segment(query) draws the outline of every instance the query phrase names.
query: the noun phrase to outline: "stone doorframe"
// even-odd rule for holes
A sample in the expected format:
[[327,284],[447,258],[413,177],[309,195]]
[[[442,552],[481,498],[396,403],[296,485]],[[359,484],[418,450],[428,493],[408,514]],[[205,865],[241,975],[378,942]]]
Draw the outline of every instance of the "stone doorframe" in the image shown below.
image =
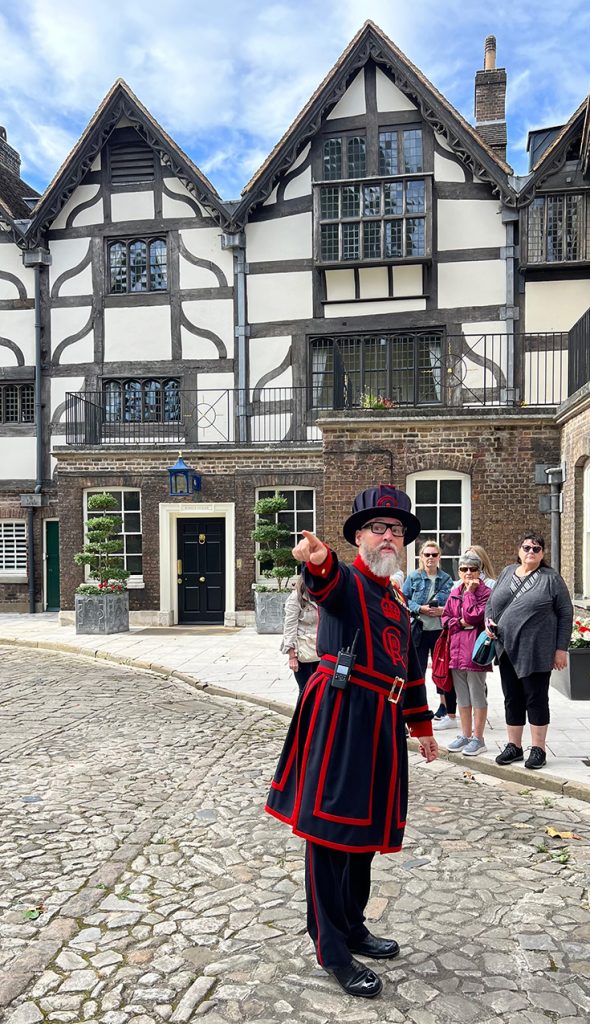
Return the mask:
[[174,625],[178,623],[177,560],[177,520],[183,518],[222,518],[225,522],[225,609],[224,626],[236,626],[235,599],[235,503],[180,503],[176,502],[159,504],[160,600],[159,620],[161,625]]

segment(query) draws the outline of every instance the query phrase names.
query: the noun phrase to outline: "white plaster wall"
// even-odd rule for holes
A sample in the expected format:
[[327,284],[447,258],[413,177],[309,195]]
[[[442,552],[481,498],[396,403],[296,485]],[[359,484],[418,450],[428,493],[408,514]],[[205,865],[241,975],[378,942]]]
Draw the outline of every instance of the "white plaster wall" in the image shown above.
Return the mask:
[[[35,350],[34,323],[35,315],[33,309],[25,310],[0,310],[0,337],[14,342],[22,352],[25,364],[33,365],[35,361]],[[7,366],[13,366],[18,365],[15,353],[0,344],[0,365]]]
[[[87,323],[92,311],[90,306],[52,309],[50,313],[51,323],[51,349],[53,355],[61,342],[81,330]],[[59,365],[67,365],[90,362],[94,362],[94,332],[91,326],[88,333],[83,337],[63,350],[59,359]]]
[[377,68],[376,77],[376,86],[377,108],[379,112],[392,111],[413,110],[417,110],[416,106],[412,103],[380,68]]
[[81,184],[73,193],[51,225],[51,229],[62,229],[66,227],[67,218],[71,212],[81,204],[92,198],[96,198],[96,202],[92,206],[76,215],[73,221],[73,226],[82,226],[102,223],[104,219],[103,200],[97,198],[100,186],[96,184],[85,185]]
[[310,194],[312,186],[311,167],[307,167],[298,175],[285,186],[284,195],[285,200],[305,196]]
[[[25,288],[27,298],[32,298],[34,294],[34,270],[23,267],[21,250],[15,245],[9,244],[0,244],[0,271],[11,274],[17,278]],[[0,279],[0,299],[18,299],[19,295],[15,285],[7,281]]]
[[506,274],[504,261],[489,261],[460,262],[438,265],[438,303],[440,308],[501,304],[506,304]]
[[[250,380],[255,387],[262,377],[279,366],[290,350],[292,340],[291,336],[284,336],[251,339],[249,345]],[[292,369],[288,367],[281,377],[271,381],[268,386],[289,386],[292,380]],[[285,375],[287,379],[283,382],[278,383]]]
[[[234,422],[232,395],[227,396],[225,392],[234,388],[234,378],[232,373],[199,373],[198,378],[198,387],[199,391],[197,412],[199,416],[199,440],[201,444],[211,443],[215,444],[224,439],[234,441]],[[198,469],[198,457],[188,464]]]
[[307,158],[310,152],[311,146],[309,142],[302,150],[292,164],[290,170],[293,171],[302,165]]
[[353,299],[355,295],[354,270],[328,270],[326,273],[326,297],[328,301],[333,301]]
[[262,206],[270,206],[275,204],[277,200],[278,184],[277,184],[264,202]]
[[182,359],[189,360],[219,359],[219,352],[214,342],[210,339],[193,334],[181,325],[181,343]]
[[393,294],[396,298],[421,295],[423,294],[423,272],[422,265],[411,265],[403,266],[401,265],[393,267]]
[[327,120],[343,117],[355,116],[366,113],[364,74],[364,69],[361,69],[355,77],[342,97],[335,106],[328,116]]
[[105,361],[137,360],[143,363],[147,360],[169,360],[171,356],[171,339],[170,306],[106,308],[104,312],[105,330]]
[[434,156],[434,177],[436,181],[447,182],[465,182],[466,178],[464,170],[458,161],[443,156],[435,151]]
[[165,194],[163,194],[163,216],[175,218],[178,217],[192,217],[196,216],[193,206],[183,200],[190,200],[193,204],[196,203],[201,215],[207,217],[210,213],[195,198],[178,178],[165,178],[164,183],[168,190],[177,194],[177,198],[173,199]]
[[568,350],[558,350],[545,352],[528,352],[524,354],[524,372],[525,376],[524,391],[522,397],[526,404],[557,404],[568,397]]
[[[63,273],[72,269],[82,262],[89,250],[91,242],[88,238],[74,239],[55,240],[51,242],[52,263],[49,269],[49,286],[51,291],[56,281]],[[61,283],[58,294],[60,296],[90,295],[93,291],[92,274],[92,267],[90,263],[73,277]]]
[[99,153],[95,158],[92,164],[91,163],[90,171],[94,172],[95,171],[99,171],[101,168],[101,154]]
[[[234,328],[233,305],[232,299],[211,299],[186,301],[182,303],[182,310],[189,321],[193,324],[217,335],[223,342],[227,350],[227,354],[229,358],[233,357],[233,332]],[[218,353],[216,347],[208,358],[218,358]],[[189,336],[197,340],[196,336],[186,332]]]
[[386,267],[374,267],[369,268],[360,268],[359,274],[360,297],[363,299],[374,298],[387,298],[389,293],[388,273]]
[[501,246],[506,245],[506,227],[501,220],[501,207],[497,201],[460,199],[462,200],[438,200],[437,205],[438,229],[438,247],[439,251],[482,247]]
[[153,220],[155,215],[155,209],[154,192],[150,191],[126,192],[112,192],[111,197],[111,218],[113,222],[122,221],[145,220]]
[[[194,256],[213,263],[222,270],[230,287],[233,282],[233,259],[232,250],[221,250],[221,231],[219,227],[202,227],[193,229],[185,229],[180,232],[180,236],[187,250]],[[190,287],[211,287],[217,285],[217,279],[211,272],[187,263],[181,256],[181,277],[180,284],[181,288]],[[188,267],[192,268],[189,276]],[[199,283],[187,283],[190,281]]]
[[506,332],[506,321],[477,321],[475,322],[466,322],[461,324],[461,329],[465,335],[483,335],[500,334],[504,335]]
[[34,436],[21,437],[0,438],[0,479],[6,480],[23,479],[34,479],[36,475],[36,441]]
[[403,299],[399,300],[390,299],[381,301],[345,303],[336,303],[325,308],[325,318],[333,318],[343,316],[356,316],[386,313],[396,313],[426,310],[426,299]]
[[559,281],[527,282],[525,294],[525,323],[522,329],[528,333],[557,332],[569,330],[586,311],[590,306],[590,279],[575,281]]
[[286,273],[255,275],[249,275],[247,283],[249,319],[253,323],[305,319],[311,318],[313,312],[312,299],[312,272]]
[[256,222],[246,225],[246,238],[247,242],[246,255],[248,262],[254,262],[308,258],[312,257],[312,213],[304,213],[273,220]]
[[[67,392],[77,392],[81,390],[84,384],[84,376],[69,376],[67,377],[52,377],[50,383],[50,416],[53,417],[58,406],[65,401],[65,396]],[[63,421],[65,416],[65,408],[59,416],[59,422]]]

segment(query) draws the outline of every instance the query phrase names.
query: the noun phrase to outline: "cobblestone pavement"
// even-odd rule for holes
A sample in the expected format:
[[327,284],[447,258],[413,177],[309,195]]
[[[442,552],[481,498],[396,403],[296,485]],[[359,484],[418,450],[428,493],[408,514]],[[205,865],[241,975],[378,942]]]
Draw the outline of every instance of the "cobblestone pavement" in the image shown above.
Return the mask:
[[[255,1022],[259,1024],[388,1021],[421,1024],[538,1024],[583,1022],[590,1017],[590,922],[587,887],[590,858],[590,807],[571,799],[532,792],[445,762],[427,766],[412,754],[412,804],[406,844],[401,855],[376,858],[369,920],[376,933],[396,936],[403,947],[400,959],[377,967],[385,982],[382,996],[371,1002],[350,999],[315,965],[304,929],[302,846],[287,828],[261,813],[266,790],[286,728],[285,720],[259,707],[216,698],[152,675],[70,657],[0,648],[0,1008],[7,1024],[33,1024],[37,1021],[114,1024]],[[581,839],[550,838],[544,831],[549,825],[576,833]]]

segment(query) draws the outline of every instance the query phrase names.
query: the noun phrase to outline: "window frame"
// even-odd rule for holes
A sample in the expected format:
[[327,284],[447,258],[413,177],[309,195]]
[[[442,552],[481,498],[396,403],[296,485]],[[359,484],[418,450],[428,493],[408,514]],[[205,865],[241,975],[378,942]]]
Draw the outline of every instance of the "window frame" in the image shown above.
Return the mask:
[[[105,281],[106,293],[109,297],[124,296],[140,296],[170,293],[169,268],[170,263],[169,240],[167,231],[153,234],[116,235],[105,239]],[[139,289],[130,287],[131,277],[131,247],[138,243],[144,244],[146,248],[145,270],[147,287]],[[165,267],[166,277],[165,287],[153,287],[151,283],[152,274],[151,267],[151,247],[158,242],[163,243],[165,247],[166,261]],[[124,290],[113,290],[113,284],[111,262],[111,250],[117,245],[125,246],[125,280],[126,286]]]
[[[112,424],[135,424],[148,425],[155,424],[162,425],[182,423],[182,391],[180,378],[168,376],[161,377],[107,377],[103,378],[100,389],[101,393],[101,402],[105,423]],[[167,385],[176,384],[178,417],[173,419],[166,419],[162,415],[158,418],[146,418],[146,385],[155,383],[159,385],[160,405],[161,413],[164,409],[164,392]],[[138,419],[126,418],[124,414],[125,398],[125,386],[136,383],[140,385],[140,389],[138,393],[141,414]],[[110,385],[119,385],[119,416],[113,416],[109,413],[107,387]]]
[[590,458],[583,467],[583,525],[582,540],[583,546],[582,569],[583,597],[584,601],[590,601]]
[[[526,209],[526,266],[532,268],[562,266],[576,266],[590,262],[590,191],[581,188],[568,190],[561,189],[553,191],[549,190],[537,193]],[[566,201],[578,196],[581,200],[581,213],[578,234],[579,255],[574,258],[564,257],[560,259],[548,258],[549,244],[548,232],[549,226],[549,200],[562,198]],[[531,215],[536,203],[543,201],[543,210],[540,243],[541,258],[533,258],[531,240],[533,234],[532,229]],[[562,221],[561,234],[562,246],[565,250],[563,239],[567,232],[567,223]]]
[[[0,520],[0,583],[28,583],[28,535],[26,519],[8,518]],[[14,555],[14,565],[6,568],[6,560],[5,543],[9,538],[5,536],[5,529],[11,525],[13,529]],[[22,536],[18,537],[16,527],[21,527]]]
[[[459,552],[455,555],[448,555],[448,559],[456,559],[458,568],[459,555],[471,545],[471,515],[472,511],[471,492],[471,478],[469,474],[445,469],[431,469],[409,474],[406,480],[406,491],[412,502],[412,511],[420,518],[420,507],[416,503],[416,482],[436,480],[439,484],[437,492],[437,529],[423,530],[424,536],[433,538],[438,541],[441,533],[460,533]],[[461,481],[461,530],[440,530],[440,508],[446,505],[454,507],[454,503],[440,503],[440,481]],[[408,574],[418,567],[418,538],[407,546],[407,570]],[[441,568],[448,573],[444,554],[441,563]],[[454,574],[449,572],[454,580],[458,580],[458,572]]]
[[[139,535],[142,539],[140,559],[141,557],[142,572],[130,574],[126,584],[128,589],[143,589],[145,585],[144,580],[144,560],[145,556],[144,543],[144,529],[141,488],[136,487],[116,486],[105,485],[104,487],[94,487],[83,489],[83,528],[84,538],[86,534],[86,525],[89,517],[88,512],[88,497],[93,494],[100,493],[121,493],[121,512],[117,511],[109,513],[116,516],[124,512],[123,505],[124,501],[123,494],[127,492],[133,492],[139,494],[139,509],[130,511],[137,511],[140,517],[140,530],[126,533],[124,519],[122,523],[122,537]],[[127,557],[139,557],[136,552],[127,552],[124,544],[123,556],[124,562],[123,568],[127,569]],[[88,565],[84,569],[85,582],[93,582]],[[92,516],[109,514],[108,512],[102,513],[92,513]]]
[[[311,491],[313,498],[313,509],[297,510],[295,498],[294,503],[294,509],[285,511],[292,512],[295,517],[294,523],[297,527],[297,516],[298,512],[312,512],[312,533],[316,533],[317,513],[317,500],[316,488],[312,486],[295,485],[291,486],[274,485],[265,485],[256,488],[255,497],[256,501],[263,497],[273,496],[277,491],[281,494],[288,491],[290,492]],[[261,564],[256,558],[255,564],[256,568],[255,574],[256,578],[256,583],[263,583],[267,585],[272,585],[272,580],[263,575]],[[257,554],[260,549],[260,544],[256,542],[255,549]],[[295,536],[300,538],[300,531],[295,530]],[[258,525],[259,519],[257,516],[255,525]],[[275,517],[281,515],[281,513],[275,513]],[[293,569],[293,576],[298,570]]]
[[[34,382],[28,381],[5,379],[0,382],[0,428],[5,427],[12,427],[16,425],[28,425],[30,426],[35,424],[35,387]],[[6,395],[9,389],[16,389],[16,399],[17,419],[6,419]],[[23,398],[25,391],[27,396],[26,401],[31,414],[30,418],[23,418],[23,409],[25,405]]]
[[[424,124],[420,122],[405,122],[398,124],[382,124],[357,130],[328,131],[329,124],[319,139],[314,163],[313,198],[314,240],[315,263],[322,268],[344,268],[348,267],[429,262],[432,258],[432,191],[433,169],[430,165],[430,150]],[[359,177],[324,178],[324,145],[334,138],[345,142],[348,152],[348,139],[365,135],[366,173]],[[421,132],[422,171],[398,171],[404,165],[405,133]],[[398,173],[383,173],[380,167],[380,135],[396,132],[397,136],[396,146]],[[401,253],[386,255],[386,228],[388,224],[401,225]],[[390,184],[401,184],[403,189],[401,212],[387,210],[386,186]],[[408,226],[412,220],[423,223],[421,254],[407,252],[412,240]],[[414,181],[423,182],[423,210],[415,210],[408,206],[409,185]],[[338,215],[334,217],[322,215],[322,207],[327,188],[335,190]],[[346,191],[356,187],[358,191],[358,213],[343,212]],[[366,212],[366,190],[379,188],[379,213]],[[329,228],[336,228],[332,233],[335,250],[325,254],[323,240]],[[375,225],[379,225],[378,238],[379,251],[366,253],[367,240],[375,237]],[[344,256],[349,235],[358,251],[348,257]],[[347,230],[349,225],[357,226],[358,243],[354,241],[355,232]]]

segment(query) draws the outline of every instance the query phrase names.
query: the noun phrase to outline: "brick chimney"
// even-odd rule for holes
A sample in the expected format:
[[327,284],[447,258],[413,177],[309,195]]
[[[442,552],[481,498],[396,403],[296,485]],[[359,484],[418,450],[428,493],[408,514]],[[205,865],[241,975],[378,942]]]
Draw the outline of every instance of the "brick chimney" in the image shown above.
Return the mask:
[[475,127],[482,140],[486,142],[501,159],[506,160],[507,131],[505,115],[506,73],[505,68],[496,68],[496,40],[494,36],[488,36],[485,41],[484,56],[484,69],[476,72],[475,81]]
[[20,177],[20,169],[21,161],[19,153],[7,143],[7,135],[5,127],[0,127],[0,166],[6,169],[17,177]]

